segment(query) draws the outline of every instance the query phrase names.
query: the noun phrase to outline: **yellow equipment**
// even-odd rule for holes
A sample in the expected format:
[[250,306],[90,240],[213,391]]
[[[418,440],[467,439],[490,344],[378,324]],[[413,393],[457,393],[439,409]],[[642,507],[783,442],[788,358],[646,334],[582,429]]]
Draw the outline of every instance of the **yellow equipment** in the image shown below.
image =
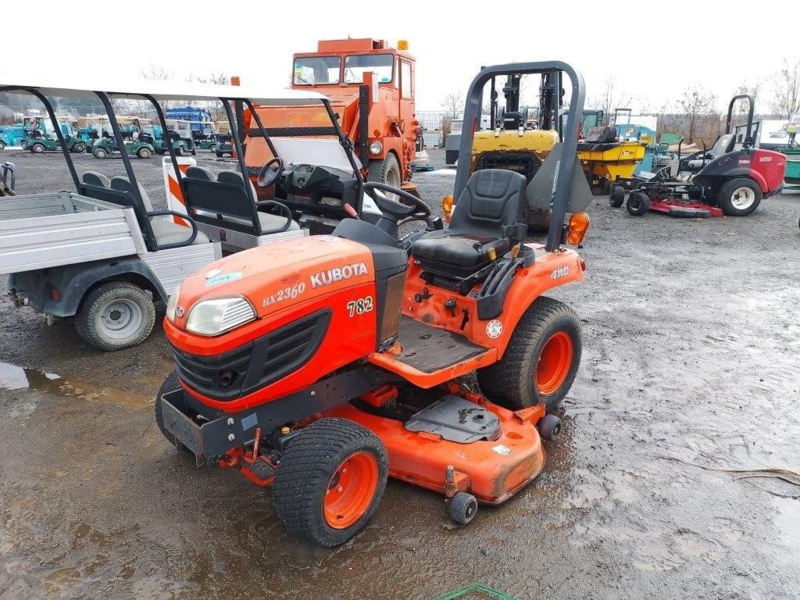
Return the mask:
[[598,186],[605,190],[613,183],[617,182],[622,183],[632,179],[636,166],[645,157],[646,144],[641,141],[614,141],[614,128],[604,127],[593,129],[585,140],[579,143],[577,154],[591,187]]

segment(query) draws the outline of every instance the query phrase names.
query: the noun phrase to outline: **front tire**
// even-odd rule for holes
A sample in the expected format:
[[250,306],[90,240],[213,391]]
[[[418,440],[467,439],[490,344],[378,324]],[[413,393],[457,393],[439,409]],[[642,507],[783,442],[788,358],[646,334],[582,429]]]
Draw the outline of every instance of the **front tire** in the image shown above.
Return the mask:
[[626,203],[626,211],[633,216],[643,216],[650,210],[650,198],[643,192],[634,191],[630,194]]
[[108,156],[108,152],[103,148],[99,147],[97,147],[92,150],[92,154],[95,158],[100,159],[104,159]]
[[34,143],[30,148],[33,153],[44,153],[46,149],[44,145],[40,143]]
[[[399,163],[396,157],[393,153],[389,152],[384,160],[374,160],[369,162],[367,180],[372,182],[383,183],[400,189],[402,185],[402,175]],[[387,193],[387,197],[396,201],[400,201],[396,194]]]
[[373,515],[383,495],[388,477],[388,455],[382,442],[369,430],[349,420],[336,418],[327,418],[313,423],[292,440],[283,455],[273,487],[273,504],[280,521],[293,535],[323,547],[334,547],[346,542],[360,531]]
[[155,308],[152,300],[146,292],[136,285],[125,282],[113,282],[103,284],[90,292],[84,299],[74,321],[77,332],[83,339],[96,348],[106,351],[116,351],[135,346],[143,342],[150,335],[155,323]]
[[726,216],[745,216],[750,214],[756,210],[760,203],[763,197],[761,190],[756,182],[748,178],[736,178],[724,184],[720,189],[716,202]]
[[546,297],[540,297],[525,313],[514,331],[502,359],[496,363],[477,372],[480,388],[490,401],[511,410],[520,410],[543,402],[548,412],[553,411],[563,400],[573,383],[580,361],[582,350],[580,320],[571,308],[559,301]]
[[142,159],[146,159],[150,158],[152,154],[150,150],[148,148],[142,147],[137,152],[137,154],[138,158]]

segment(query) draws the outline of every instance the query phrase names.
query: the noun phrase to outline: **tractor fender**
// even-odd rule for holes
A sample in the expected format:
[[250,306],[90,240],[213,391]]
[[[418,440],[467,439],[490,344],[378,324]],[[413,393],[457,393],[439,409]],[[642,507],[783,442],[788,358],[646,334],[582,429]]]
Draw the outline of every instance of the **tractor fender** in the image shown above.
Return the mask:
[[[536,257],[536,262],[517,278],[507,295],[503,312],[495,319],[485,324],[485,331],[475,331],[476,336],[475,343],[489,347],[494,346],[497,350],[498,359],[502,357],[520,320],[527,310],[544,294],[550,290],[574,282],[583,282],[585,264],[575,250],[568,250],[564,252],[549,253]],[[493,321],[499,321],[502,333],[494,339],[490,335],[496,335],[497,325],[492,326]]]
[[[9,280],[9,287],[23,293],[29,297],[34,308],[57,317],[72,317],[77,313],[86,294],[100,284],[110,281],[127,281],[152,292],[154,299],[169,300],[166,291],[156,276],[144,261],[134,256],[120,259],[111,259],[27,272],[12,275]],[[60,291],[60,299],[52,299],[51,290],[54,288]]]

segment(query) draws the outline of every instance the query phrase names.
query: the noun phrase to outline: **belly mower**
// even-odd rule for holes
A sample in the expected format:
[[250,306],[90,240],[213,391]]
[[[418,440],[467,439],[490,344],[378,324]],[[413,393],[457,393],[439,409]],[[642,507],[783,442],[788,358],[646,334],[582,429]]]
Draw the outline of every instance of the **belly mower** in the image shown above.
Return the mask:
[[[571,120],[559,166],[543,167],[529,185],[523,175],[507,170],[480,170],[467,180],[468,162],[459,165],[451,223],[445,231],[424,202],[409,193],[380,183],[360,183],[384,214],[376,223],[344,218],[331,235],[310,236],[272,244],[229,256],[188,278],[170,299],[165,327],[177,367],[164,383],[155,402],[155,419],[165,437],[183,451],[194,455],[198,464],[237,468],[257,485],[270,487],[278,519],[296,536],[325,547],[337,546],[354,536],[374,514],[390,476],[446,495],[449,517],[463,525],[474,520],[479,504],[500,505],[531,482],[542,471],[546,455],[541,441],[555,438],[562,425],[551,413],[561,402],[575,379],[581,355],[580,321],[570,307],[543,295],[547,290],[582,279],[586,263],[564,243],[580,244],[590,223],[584,211],[592,195],[572,194],[576,138],[584,94],[581,76],[563,62],[514,64],[514,72],[566,74],[572,83]],[[554,215],[545,245],[524,243],[523,208],[539,190],[545,190]],[[470,86],[467,121],[480,109],[480,95],[486,81],[509,70],[501,66],[483,69]],[[413,219],[427,220],[429,228],[397,240],[398,224]],[[402,202],[389,199],[382,191],[396,195]]]
[[[678,176],[672,178],[669,166],[657,172],[635,178],[635,187],[625,200],[624,190],[616,185],[611,191],[610,204],[616,208],[625,203],[628,214],[640,216],[652,211],[679,217],[698,217],[745,216],[755,211],[762,199],[781,192],[786,166],[786,157],[777,152],[753,148],[753,141],[751,135],[754,107],[752,97],[739,94],[730,101],[727,118],[726,133],[718,138],[711,150],[699,152],[678,160]],[[731,128],[734,104],[742,98],[749,101],[749,114],[746,134],[735,135]]]

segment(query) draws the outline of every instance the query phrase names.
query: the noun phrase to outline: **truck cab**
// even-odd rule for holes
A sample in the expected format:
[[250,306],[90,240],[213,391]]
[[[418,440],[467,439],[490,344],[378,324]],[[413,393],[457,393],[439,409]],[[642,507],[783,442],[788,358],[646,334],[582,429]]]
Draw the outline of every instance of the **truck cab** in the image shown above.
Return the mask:
[[[415,59],[408,51],[407,42],[400,40],[397,49],[390,47],[386,40],[358,39],[320,41],[316,52],[294,54],[291,89],[318,92],[329,98],[333,109],[339,116],[339,126],[353,143],[368,180],[409,187],[419,125],[415,115]],[[328,118],[312,108],[300,106],[256,107],[267,129],[277,129],[276,135],[291,136],[309,135]],[[246,162],[251,171],[259,169],[272,158],[268,144],[257,136],[248,136]],[[249,128],[249,119],[246,112],[245,121]]]

